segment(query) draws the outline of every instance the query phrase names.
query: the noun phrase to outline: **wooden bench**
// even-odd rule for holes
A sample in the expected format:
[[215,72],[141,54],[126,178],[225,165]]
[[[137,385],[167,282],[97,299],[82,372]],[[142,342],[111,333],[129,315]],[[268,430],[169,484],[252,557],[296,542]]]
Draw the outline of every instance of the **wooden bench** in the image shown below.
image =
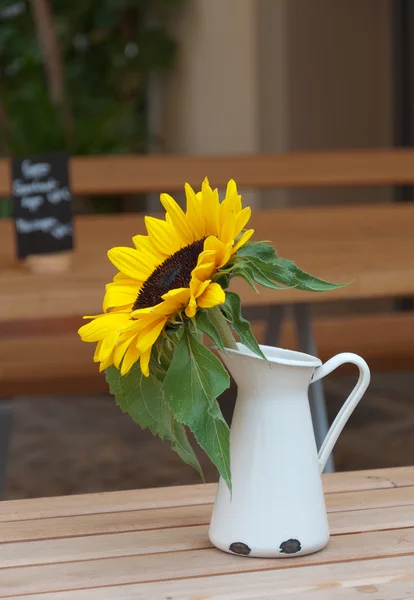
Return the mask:
[[[78,217],[76,224],[77,249],[70,272],[52,276],[27,273],[23,268],[17,268],[13,261],[13,231],[11,221],[0,221],[0,259],[2,267],[0,274],[1,336],[0,343],[0,396],[9,397],[15,384],[16,394],[34,393],[33,381],[54,381],[48,389],[52,392],[77,388],[76,377],[90,378],[85,390],[89,391],[105,389],[103,379],[89,359],[93,351],[92,346],[81,344],[76,333],[82,314],[99,311],[105,283],[109,281],[114,271],[106,257],[105,248],[128,243],[133,234],[143,230],[142,216],[113,215],[109,218],[92,216]],[[259,211],[252,216],[258,239],[273,239],[281,255],[294,257],[303,268],[332,280],[356,280],[352,285],[329,294],[307,294],[294,290],[278,292],[261,288],[259,296],[242,282],[235,287],[243,296],[245,306],[264,306],[308,301],[322,303],[332,300],[374,299],[414,295],[414,263],[412,259],[414,247],[414,206],[405,204],[345,207],[319,207]],[[341,348],[360,352],[376,368],[406,368],[414,353],[414,342],[410,343],[414,322],[412,313],[385,313],[334,317],[319,317],[315,322],[319,350],[322,358]],[[290,346],[294,343],[291,326],[284,341]],[[266,340],[263,326],[258,328],[260,341]],[[48,368],[52,359],[53,369]]]
[[[76,332],[81,315],[99,312],[105,284],[115,272],[106,257],[106,249],[116,245],[128,245],[133,234],[143,232],[143,218],[139,215],[112,215],[108,216],[83,216],[76,219],[76,249],[70,271],[56,275],[34,275],[15,262],[12,222],[0,220],[0,397],[22,394],[105,391],[107,386],[90,359],[93,349],[79,341]],[[296,306],[297,318],[305,303],[323,303],[335,300],[362,300],[414,296],[414,206],[402,204],[357,205],[353,205],[254,211],[253,221],[257,239],[271,239],[281,255],[292,258],[304,269],[332,281],[356,280],[351,286],[326,294],[307,294],[294,290],[279,292],[263,289],[258,296],[241,281],[234,288],[242,293],[244,306],[248,308],[289,305]],[[71,160],[73,194],[122,194],[155,191],[181,191],[185,180],[198,187],[206,174],[213,185],[222,186],[233,176],[241,189],[253,188],[404,185],[414,183],[414,151],[396,149],[302,154],[205,157],[158,156],[76,157]],[[324,358],[340,350],[358,351],[375,367],[405,368],[410,365],[414,354],[413,313],[389,312],[385,314],[351,315],[344,317],[319,317],[315,323],[319,354]],[[276,344],[279,319],[271,308],[272,319],[265,334],[263,324],[258,329],[260,340]],[[9,165],[3,159],[0,163],[0,196],[10,195]],[[293,329],[288,325],[283,344],[293,346]]]

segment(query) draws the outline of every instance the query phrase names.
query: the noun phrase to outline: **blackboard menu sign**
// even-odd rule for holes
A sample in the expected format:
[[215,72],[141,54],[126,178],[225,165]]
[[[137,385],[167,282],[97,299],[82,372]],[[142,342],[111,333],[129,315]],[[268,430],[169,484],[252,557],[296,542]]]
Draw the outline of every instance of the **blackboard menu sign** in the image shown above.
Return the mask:
[[18,257],[22,259],[30,255],[54,253],[73,249],[72,207],[68,168],[68,155],[64,153],[52,154],[20,159],[13,159],[11,164],[12,176],[13,211],[15,224]]

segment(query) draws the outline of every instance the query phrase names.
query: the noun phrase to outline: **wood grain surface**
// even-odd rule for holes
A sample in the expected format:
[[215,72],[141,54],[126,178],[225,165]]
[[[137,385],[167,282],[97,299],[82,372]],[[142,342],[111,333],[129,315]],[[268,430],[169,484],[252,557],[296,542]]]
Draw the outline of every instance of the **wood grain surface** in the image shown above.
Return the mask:
[[362,598],[392,600],[414,597],[414,466],[376,471],[365,471],[324,475],[324,486],[332,538],[326,549],[313,555],[282,560],[268,559],[247,559],[223,553],[211,547],[207,532],[215,490],[215,485],[201,485],[5,502],[0,504],[0,598],[23,598],[30,600],[167,600],[254,600],[289,597],[328,600]]

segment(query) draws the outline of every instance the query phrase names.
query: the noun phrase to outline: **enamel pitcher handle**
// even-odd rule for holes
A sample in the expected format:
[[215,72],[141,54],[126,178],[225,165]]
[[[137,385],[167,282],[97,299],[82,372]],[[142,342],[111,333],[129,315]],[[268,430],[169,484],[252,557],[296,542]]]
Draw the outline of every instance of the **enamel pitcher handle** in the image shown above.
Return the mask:
[[311,382],[312,383],[319,380],[329,374],[341,365],[348,363],[356,365],[359,370],[359,378],[357,383],[336,417],[327,434],[318,454],[318,458],[321,472],[323,471],[327,461],[338,438],[349,418],[364,394],[370,382],[370,371],[368,366],[364,359],[353,353],[342,353],[333,357],[319,367],[315,369]]

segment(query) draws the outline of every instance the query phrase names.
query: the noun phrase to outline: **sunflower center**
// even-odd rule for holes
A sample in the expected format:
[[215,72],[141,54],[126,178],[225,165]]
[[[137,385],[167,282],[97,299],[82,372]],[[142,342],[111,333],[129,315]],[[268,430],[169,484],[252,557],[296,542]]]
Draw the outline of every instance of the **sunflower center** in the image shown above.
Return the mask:
[[199,255],[203,250],[204,238],[184,247],[169,257],[157,267],[144,283],[133,306],[133,310],[151,307],[162,302],[162,296],[170,290],[189,286],[191,279],[191,273],[197,264]]

